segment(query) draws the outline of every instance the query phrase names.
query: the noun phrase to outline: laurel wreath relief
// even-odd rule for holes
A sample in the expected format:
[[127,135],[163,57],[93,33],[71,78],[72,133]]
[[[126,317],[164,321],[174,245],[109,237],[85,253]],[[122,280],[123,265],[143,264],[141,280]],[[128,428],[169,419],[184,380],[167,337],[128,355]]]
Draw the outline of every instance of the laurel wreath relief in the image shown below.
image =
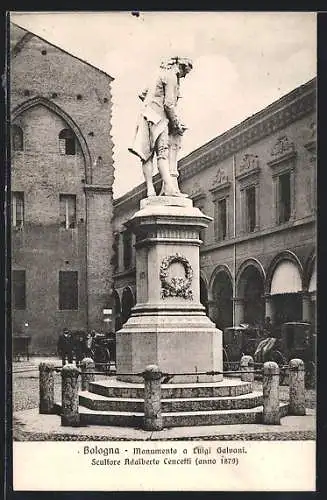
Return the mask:
[[[161,294],[162,298],[171,297],[181,297],[189,300],[193,300],[193,293],[191,289],[192,280],[193,276],[193,271],[191,266],[188,260],[183,255],[176,253],[176,254],[165,258],[162,262],[160,268]],[[185,272],[185,277],[178,277],[176,276],[169,279],[168,274],[168,270],[171,264],[178,263],[183,265]]]

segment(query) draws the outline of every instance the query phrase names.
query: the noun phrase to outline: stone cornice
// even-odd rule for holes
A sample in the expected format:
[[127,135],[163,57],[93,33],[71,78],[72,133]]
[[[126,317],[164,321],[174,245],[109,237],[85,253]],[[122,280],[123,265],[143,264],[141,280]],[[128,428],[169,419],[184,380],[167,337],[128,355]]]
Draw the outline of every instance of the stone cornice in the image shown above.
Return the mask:
[[[194,176],[200,171],[216,164],[239,151],[248,147],[266,137],[284,128],[288,125],[311,112],[315,111],[316,99],[316,77],[305,84],[297,88],[280,99],[204,145],[189,154],[178,162],[179,175],[181,180],[185,180]],[[145,182],[143,183],[114,201],[114,209],[118,213],[122,206],[122,211],[125,211],[126,203],[128,199],[134,207],[138,199],[140,200],[146,196]],[[157,187],[160,183],[160,177],[158,173],[154,178],[154,183]]]
[[[303,94],[297,95],[290,102],[291,93],[262,111],[246,120],[197,150],[179,162],[179,171],[181,179],[185,180],[195,175],[202,170],[210,167],[220,162],[241,150],[249,147],[260,140],[284,128],[288,125],[315,110],[316,99],[315,84],[312,83]],[[286,103],[282,102],[285,98]]]
[[213,186],[215,187],[210,188],[210,192],[211,192],[214,198],[215,198],[221,194],[222,193],[228,193],[231,187],[231,182],[229,181],[227,181],[219,185]]
[[256,168],[249,170],[243,171],[235,177],[238,181],[242,181],[250,179],[252,177],[258,177],[260,172],[260,167],[256,167]]
[[235,238],[229,238],[220,242],[215,242],[208,244],[204,247],[200,247],[200,256],[207,254],[223,247],[227,247],[247,241],[262,238],[272,234],[291,230],[294,228],[308,224],[315,224],[316,220],[315,215],[310,215],[300,219],[296,219],[283,224],[278,225],[260,230],[252,233],[248,233],[245,235],[240,235]]
[[297,155],[296,151],[293,150],[293,151],[286,152],[282,155],[271,160],[267,162],[267,165],[271,167],[274,167],[281,164],[295,159]]

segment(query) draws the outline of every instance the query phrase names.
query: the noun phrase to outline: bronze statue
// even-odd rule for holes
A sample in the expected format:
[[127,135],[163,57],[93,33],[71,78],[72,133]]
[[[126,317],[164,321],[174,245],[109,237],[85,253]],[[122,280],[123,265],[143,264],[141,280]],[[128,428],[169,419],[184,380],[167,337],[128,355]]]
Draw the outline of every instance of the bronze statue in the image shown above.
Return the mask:
[[154,78],[151,86],[142,92],[139,96],[143,103],[137,127],[133,146],[128,150],[141,159],[143,171],[147,189],[147,196],[156,196],[152,178],[153,174],[153,160],[156,153],[158,169],[162,179],[162,187],[160,195],[171,196],[188,196],[180,192],[177,180],[178,175],[177,168],[177,153],[181,145],[181,138],[186,128],[178,117],[176,109],[180,88],[180,79],[186,76],[193,67],[190,58],[174,57],[161,64],[158,74]]

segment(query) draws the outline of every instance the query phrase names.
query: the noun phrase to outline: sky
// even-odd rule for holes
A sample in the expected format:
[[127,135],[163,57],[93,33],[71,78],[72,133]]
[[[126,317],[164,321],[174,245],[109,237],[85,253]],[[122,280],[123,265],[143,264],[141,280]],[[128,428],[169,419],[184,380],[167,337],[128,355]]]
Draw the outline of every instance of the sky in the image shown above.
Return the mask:
[[295,88],[316,76],[316,14],[307,12],[142,12],[138,17],[129,12],[76,12],[11,13],[12,21],[106,72],[116,79],[112,84],[113,110],[111,134],[113,138],[115,170],[114,197],[119,197],[143,181],[141,165],[137,157],[128,152],[128,147],[132,144],[140,105],[138,94],[146,85],[163,58],[176,55],[190,57],[193,61],[193,71],[181,82],[180,116],[189,129],[184,134],[180,158],[259,111]]

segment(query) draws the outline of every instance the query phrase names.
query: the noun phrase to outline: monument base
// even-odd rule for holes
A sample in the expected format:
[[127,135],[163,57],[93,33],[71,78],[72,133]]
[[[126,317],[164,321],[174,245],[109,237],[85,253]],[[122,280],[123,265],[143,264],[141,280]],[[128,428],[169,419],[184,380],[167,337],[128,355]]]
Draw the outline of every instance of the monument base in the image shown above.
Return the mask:
[[174,374],[169,383],[186,383],[222,381],[223,375],[207,375],[202,372],[222,371],[223,362],[222,357],[222,334],[202,311],[187,311],[159,310],[155,312],[150,310],[137,313],[137,307],[133,314],[121,330],[116,335],[117,369],[117,378],[124,381],[135,382],[143,382],[142,377],[131,375],[120,375],[141,373],[147,365],[156,364],[163,373]]

